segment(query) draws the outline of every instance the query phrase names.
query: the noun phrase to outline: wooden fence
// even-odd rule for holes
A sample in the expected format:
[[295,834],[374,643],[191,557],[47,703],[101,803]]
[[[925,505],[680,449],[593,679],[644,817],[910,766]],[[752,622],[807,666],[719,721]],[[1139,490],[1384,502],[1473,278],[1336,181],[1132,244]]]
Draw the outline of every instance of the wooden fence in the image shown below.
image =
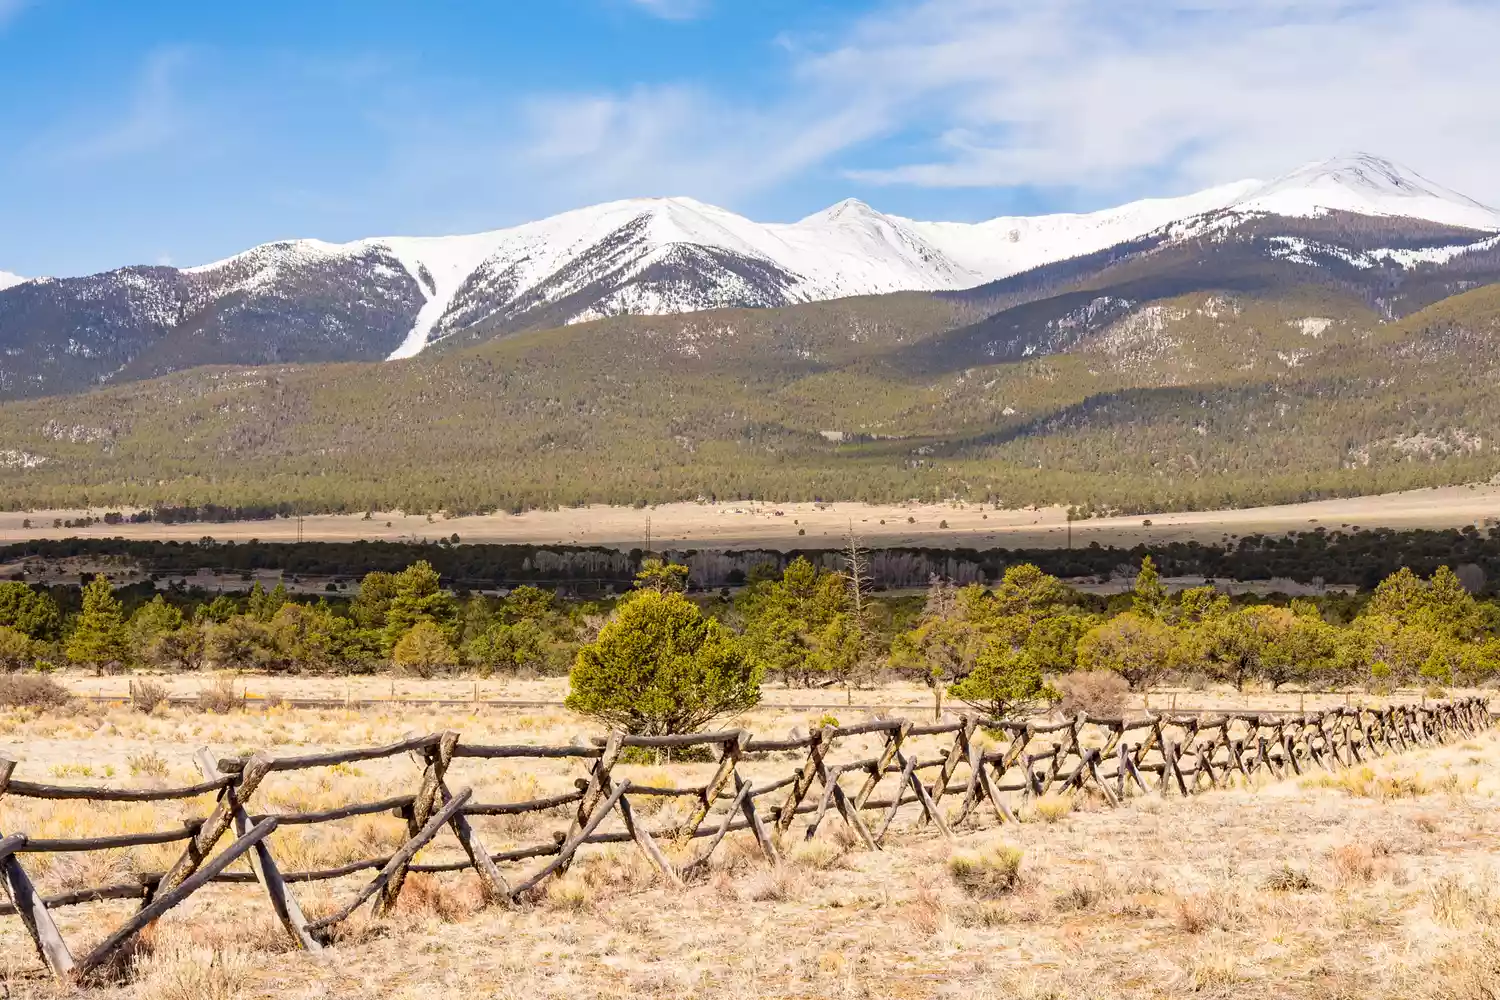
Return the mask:
[[[1420,707],[1344,708],[1304,715],[1230,714],[1209,717],[1154,714],[1137,719],[1078,718],[1052,723],[960,719],[927,726],[896,718],[822,729],[803,737],[761,741],[740,730],[667,737],[608,735],[581,746],[465,745],[453,731],[417,737],[387,746],[287,757],[254,756],[214,761],[205,749],[196,756],[204,781],[178,788],[124,789],[43,784],[12,778],[16,762],[0,757],[0,796],[126,802],[177,800],[215,795],[208,817],[164,831],[78,839],[32,839],[0,830],[0,864],[11,901],[0,912],[19,915],[44,962],[59,978],[90,982],[134,935],[208,883],[260,883],[288,936],[312,953],[329,946],[331,930],[372,899],[377,919],[392,910],[408,873],[476,870],[490,904],[512,905],[567,868],[585,845],[633,842],[669,881],[679,883],[702,871],[727,834],[748,829],[771,864],[788,837],[814,838],[833,812],[868,849],[881,850],[900,822],[948,836],[991,815],[999,824],[1012,823],[1027,801],[1059,790],[1094,794],[1112,807],[1133,795],[1187,795],[1266,773],[1275,778],[1359,764],[1374,757],[1469,736],[1493,724],[1485,701],[1472,698]],[[254,815],[246,807],[267,775],[405,755],[421,760],[421,778],[413,793],[315,812]],[[278,825],[331,823],[362,815],[392,812],[406,820],[406,840],[396,852],[324,870],[283,872],[266,841]],[[182,841],[186,846],[168,871],[141,875],[134,881],[40,897],[21,863],[27,853],[94,851]],[[483,761],[576,760],[587,769],[568,793],[516,802],[475,802],[471,788],[449,789],[448,772],[453,760]],[[623,751],[633,747],[665,752],[710,751],[714,767],[706,783],[692,788],[652,788],[616,775]],[[87,954],[75,958],[51,917],[52,909],[106,899],[140,899],[140,908]],[[571,820],[548,841],[493,853],[482,842],[469,818],[561,811]],[[299,883],[337,879],[375,871],[337,912],[309,921],[289,887]],[[648,831],[631,799],[683,795],[693,804],[684,821]],[[464,856],[423,863],[413,860],[447,828]],[[661,843],[670,841],[687,860],[673,864]],[[250,870],[228,870],[243,857]],[[232,829],[228,847],[212,851]],[[790,774],[777,765],[796,761]]]

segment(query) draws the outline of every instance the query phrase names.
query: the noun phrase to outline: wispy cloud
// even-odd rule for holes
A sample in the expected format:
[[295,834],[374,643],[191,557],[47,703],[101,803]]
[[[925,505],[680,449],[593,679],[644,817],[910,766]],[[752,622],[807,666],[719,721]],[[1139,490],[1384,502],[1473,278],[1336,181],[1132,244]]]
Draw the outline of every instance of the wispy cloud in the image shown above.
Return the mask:
[[709,7],[709,0],[630,0],[630,2],[650,15],[669,20],[690,20],[705,14]]
[[104,117],[64,124],[40,140],[39,150],[46,160],[77,165],[93,165],[156,151],[178,139],[186,132],[188,117],[178,88],[179,76],[191,57],[187,49],[171,48],[156,51],[147,58],[123,105]]
[[526,127],[520,142],[523,161],[540,173],[583,193],[591,191],[609,195],[690,193],[709,199],[731,200],[793,177],[861,139],[884,129],[885,123],[862,107],[832,107],[809,103],[760,108],[724,101],[693,87],[641,87],[627,93],[556,96],[534,99],[525,108]]

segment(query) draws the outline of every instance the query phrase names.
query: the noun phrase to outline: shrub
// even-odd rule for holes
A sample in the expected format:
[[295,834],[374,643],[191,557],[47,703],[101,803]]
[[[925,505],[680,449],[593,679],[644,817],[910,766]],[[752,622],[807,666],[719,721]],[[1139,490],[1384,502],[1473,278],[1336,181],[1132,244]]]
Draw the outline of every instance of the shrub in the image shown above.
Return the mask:
[[1121,675],[1112,671],[1081,671],[1060,676],[1053,684],[1062,695],[1061,708],[1067,715],[1074,715],[1080,711],[1099,718],[1120,718],[1125,709],[1129,692],[1129,685]]
[[38,653],[38,645],[26,634],[8,626],[0,625],[0,672],[11,672],[26,669],[34,664]]
[[633,734],[660,735],[698,731],[719,715],[747,710],[759,702],[761,668],[749,660],[738,638],[715,619],[706,617],[681,594],[644,590],[630,597],[621,607],[617,617],[602,628],[597,639],[579,650],[571,675],[571,688],[566,707]]
[[1151,617],[1132,611],[1123,613],[1089,630],[1080,640],[1077,647],[1078,664],[1087,671],[1110,670],[1122,676],[1133,690],[1146,689],[1165,672],[1174,654],[1172,628]]
[[0,675],[0,705],[8,707],[29,707],[41,709],[62,707],[71,701],[72,696],[61,684],[49,677],[37,675]]
[[198,696],[200,711],[227,714],[242,703],[240,695],[236,693],[233,680],[229,678],[221,678],[211,685],[200,690]]
[[1008,893],[1016,888],[1020,880],[1020,870],[1024,855],[1021,850],[1010,845],[996,844],[982,851],[953,852],[948,861],[948,871],[954,882],[969,895],[981,898],[994,898]]
[[169,702],[169,692],[165,685],[157,681],[149,679],[143,679],[134,682],[132,686],[132,704],[135,709],[146,714],[151,714],[158,706]]

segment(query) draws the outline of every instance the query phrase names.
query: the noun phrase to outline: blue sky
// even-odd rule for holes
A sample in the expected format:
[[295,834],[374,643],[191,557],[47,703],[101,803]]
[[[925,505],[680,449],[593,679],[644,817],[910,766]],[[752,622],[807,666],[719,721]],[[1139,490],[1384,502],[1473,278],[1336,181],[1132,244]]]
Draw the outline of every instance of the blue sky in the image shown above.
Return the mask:
[[1500,91],[1489,78],[1500,8],[1491,0],[478,0],[211,3],[165,0],[0,0],[0,268],[26,275],[83,273],[129,263],[199,264],[274,238],[465,232],[505,226],[596,201],[643,195],[689,194],[762,219],[794,219],[850,195],[900,215],[973,220],[999,214],[1088,209],[1253,176],[1269,177],[1305,161],[1358,148],[1392,157],[1481,200],[1500,203]]

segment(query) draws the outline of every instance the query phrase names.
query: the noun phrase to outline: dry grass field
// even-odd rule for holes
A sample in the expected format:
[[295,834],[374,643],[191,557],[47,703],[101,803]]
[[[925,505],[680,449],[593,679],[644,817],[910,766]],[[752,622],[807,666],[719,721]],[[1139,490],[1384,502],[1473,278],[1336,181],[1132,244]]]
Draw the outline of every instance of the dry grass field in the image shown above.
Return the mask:
[[[148,1000],[336,997],[725,997],[1124,997],[1494,998],[1500,964],[1500,730],[1465,741],[1380,759],[1365,767],[1274,782],[1259,771],[1253,784],[1189,798],[1140,797],[1115,810],[1090,797],[1048,797],[1025,810],[1020,825],[960,832],[953,846],[933,832],[903,829],[883,851],[864,851],[835,824],[806,846],[787,843],[782,867],[768,867],[744,833],[683,888],[668,885],[631,845],[588,848],[570,874],[518,908],[481,908],[474,875],[413,876],[392,920],[355,919],[319,959],[290,949],[257,886],[211,884],[159,922],[120,983],[90,995]],[[391,742],[411,734],[454,728],[468,740],[563,743],[593,728],[560,708],[438,707],[397,702],[358,708],[254,707],[221,715],[173,705],[146,715],[119,704],[0,710],[0,752],[18,758],[17,779],[130,786],[187,784],[198,779],[190,755],[200,745],[223,757],[262,748],[276,755]],[[160,829],[209,810],[210,796],[187,803],[99,804],[0,797],[0,830],[57,838]],[[421,770],[411,759],[401,758],[268,777],[251,807],[303,811],[410,791]],[[389,851],[404,839],[403,822],[374,814],[333,825],[279,829],[269,843],[284,868],[319,867]],[[821,710],[785,707],[808,695],[778,690],[738,724],[766,737],[809,728],[830,712],[846,724],[923,705],[922,688],[892,688],[853,694],[872,709],[838,708],[839,694],[820,692],[834,706]],[[101,884],[170,864],[178,844],[86,855],[26,854],[25,863],[43,893]],[[449,780],[488,800],[529,798],[571,787],[577,762],[454,761]],[[0,917],[0,981],[9,998],[69,995],[47,979],[16,917]],[[64,935],[82,947],[96,941],[138,904],[116,900],[54,910]],[[537,841],[567,822],[563,813],[474,819],[490,849]],[[702,782],[711,764],[622,765],[633,782],[679,787]],[[1215,691],[1191,693],[1196,707],[1297,709],[1296,698]],[[310,917],[333,910],[366,876],[294,889]],[[1008,848],[1021,852],[1014,885],[979,860]],[[485,694],[558,696],[558,681],[537,681]],[[663,820],[686,799],[643,799]],[[251,678],[250,689],[291,682]],[[776,777],[796,764],[765,762]]]
[[[994,510],[981,504],[727,503],[670,503],[644,509],[599,506],[449,518],[386,512],[372,515],[321,515],[304,518],[228,523],[94,525],[86,528],[53,528],[53,521],[103,516],[104,510],[0,512],[0,543],[35,538],[80,537],[197,540],[207,534],[221,541],[275,541],[434,540],[456,534],[465,542],[556,544],[629,548],[644,546],[649,531],[653,545],[729,549],[838,547],[851,525],[866,544],[882,547],[1063,548],[1069,538],[1065,507]],[[1318,527],[1455,528],[1473,524],[1484,528],[1500,521],[1500,484],[1485,484],[1267,507],[1098,518],[1073,523],[1073,545],[1130,546],[1195,540],[1206,544],[1257,533],[1276,535]]]

